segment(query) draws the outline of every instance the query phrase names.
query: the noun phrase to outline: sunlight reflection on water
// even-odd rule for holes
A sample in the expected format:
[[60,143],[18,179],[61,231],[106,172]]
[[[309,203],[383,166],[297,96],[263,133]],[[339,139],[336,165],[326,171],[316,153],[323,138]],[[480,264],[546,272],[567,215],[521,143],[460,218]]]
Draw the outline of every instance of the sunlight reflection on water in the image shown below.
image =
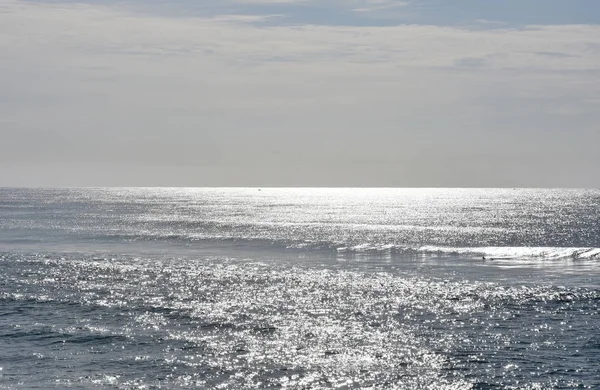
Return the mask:
[[[3,338],[10,340],[5,354],[19,354],[20,337],[39,339],[29,346],[29,355],[41,350],[50,365],[67,360],[77,374],[93,361],[99,372],[119,373],[108,377],[73,376],[73,383],[111,385],[125,388],[139,382],[188,387],[196,386],[238,388],[281,386],[292,388],[314,387],[465,388],[475,382],[518,385],[520,380],[545,386],[597,380],[597,373],[584,372],[580,375],[567,375],[578,363],[567,363],[559,357],[567,351],[573,355],[577,349],[580,360],[597,356],[597,347],[583,348],[590,338],[589,321],[597,321],[600,289],[517,283],[510,285],[450,277],[434,267],[417,272],[406,269],[373,271],[310,267],[229,259],[187,259],[97,258],[73,257],[64,260],[41,254],[36,256],[2,256],[3,286],[0,297],[9,309],[31,314],[35,319],[23,317],[5,329]],[[26,374],[27,369],[7,363],[4,372]]]
[[348,388],[447,389],[600,387],[600,373],[596,365],[600,355],[600,263],[597,255],[600,244],[600,190],[281,189],[0,189],[0,387],[87,388]]

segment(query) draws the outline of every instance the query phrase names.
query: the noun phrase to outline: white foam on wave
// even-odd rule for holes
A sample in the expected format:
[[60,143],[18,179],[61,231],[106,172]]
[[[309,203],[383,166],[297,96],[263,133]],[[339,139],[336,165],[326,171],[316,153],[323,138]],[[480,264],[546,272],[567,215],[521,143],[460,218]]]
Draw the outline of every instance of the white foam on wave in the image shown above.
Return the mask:
[[383,252],[416,253],[447,256],[458,255],[470,257],[484,257],[488,259],[564,259],[568,258],[575,259],[600,259],[600,248],[580,247],[451,247],[428,245],[415,247],[411,246],[401,246],[390,244],[376,244],[364,243],[352,246],[342,246],[335,248],[339,252],[356,252],[360,253],[369,252]]
[[552,259],[572,258],[579,259],[591,259],[600,258],[600,248],[572,247],[467,247],[461,248],[433,246],[423,246],[418,249],[418,252],[443,254],[476,255],[492,259],[527,259],[531,258]]
[[373,244],[365,243],[361,244],[352,246],[346,246],[335,248],[339,252],[369,252],[394,251],[392,250],[400,251],[405,250],[410,248],[400,247],[393,244]]

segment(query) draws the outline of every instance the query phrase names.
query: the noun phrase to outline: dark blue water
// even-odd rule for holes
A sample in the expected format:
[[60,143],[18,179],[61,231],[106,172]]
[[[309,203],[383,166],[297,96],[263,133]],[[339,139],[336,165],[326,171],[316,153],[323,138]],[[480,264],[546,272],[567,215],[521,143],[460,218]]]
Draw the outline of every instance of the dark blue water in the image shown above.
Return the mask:
[[600,388],[600,191],[586,190],[219,189],[0,189],[0,388],[383,388],[387,389]]

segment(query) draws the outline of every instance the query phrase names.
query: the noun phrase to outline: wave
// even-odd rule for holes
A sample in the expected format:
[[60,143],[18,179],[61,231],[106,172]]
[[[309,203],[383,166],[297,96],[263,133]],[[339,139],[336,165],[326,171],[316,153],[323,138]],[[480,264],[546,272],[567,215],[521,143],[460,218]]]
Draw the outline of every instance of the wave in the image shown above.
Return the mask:
[[157,232],[145,231],[134,234],[129,234],[120,232],[91,235],[82,235],[74,240],[49,240],[43,237],[19,238],[0,240],[0,252],[2,252],[2,244],[23,245],[38,249],[49,247],[55,250],[69,248],[76,250],[83,248],[93,249],[97,246],[107,249],[114,245],[122,249],[122,245],[130,245],[139,251],[155,249],[156,245],[177,245],[179,249],[202,250],[232,249],[244,251],[286,251],[290,250],[307,252],[318,251],[331,251],[341,254],[389,254],[401,256],[406,255],[457,256],[495,260],[512,259],[572,259],[587,260],[600,259],[600,247],[554,246],[483,246],[455,245],[440,245],[434,242],[426,243],[397,243],[356,240],[352,242],[329,238],[309,240],[278,237],[262,237],[231,234],[179,234],[171,232]]
[[385,252],[410,253],[428,255],[482,257],[493,260],[510,259],[591,259],[600,258],[600,248],[560,247],[449,247],[429,245],[410,247],[406,247],[391,245],[379,245],[362,244],[353,246],[346,246],[337,248],[337,252]]
[[464,255],[480,255],[492,259],[525,259],[529,258],[560,259],[570,258],[577,259],[589,259],[600,258],[600,248],[560,247],[491,247],[453,248],[430,246],[422,246],[419,251],[427,253],[455,254]]

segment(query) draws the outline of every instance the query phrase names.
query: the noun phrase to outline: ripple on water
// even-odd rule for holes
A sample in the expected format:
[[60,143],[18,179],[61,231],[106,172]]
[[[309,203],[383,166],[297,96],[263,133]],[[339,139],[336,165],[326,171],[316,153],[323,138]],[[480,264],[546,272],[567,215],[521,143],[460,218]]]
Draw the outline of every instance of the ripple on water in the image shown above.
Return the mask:
[[[598,375],[591,362],[599,356],[598,340],[592,336],[598,329],[599,290],[538,285],[520,286],[416,276],[407,273],[340,270],[210,259],[206,260],[121,258],[91,259],[76,256],[58,260],[40,254],[3,259],[0,288],[3,353],[3,380],[14,383],[28,375],[60,379],[55,383],[128,388],[139,386],[258,388],[273,386],[292,388],[340,387],[345,388],[491,388],[502,385],[517,388],[538,388],[600,385]],[[44,356],[43,373],[38,374],[40,356]]]

